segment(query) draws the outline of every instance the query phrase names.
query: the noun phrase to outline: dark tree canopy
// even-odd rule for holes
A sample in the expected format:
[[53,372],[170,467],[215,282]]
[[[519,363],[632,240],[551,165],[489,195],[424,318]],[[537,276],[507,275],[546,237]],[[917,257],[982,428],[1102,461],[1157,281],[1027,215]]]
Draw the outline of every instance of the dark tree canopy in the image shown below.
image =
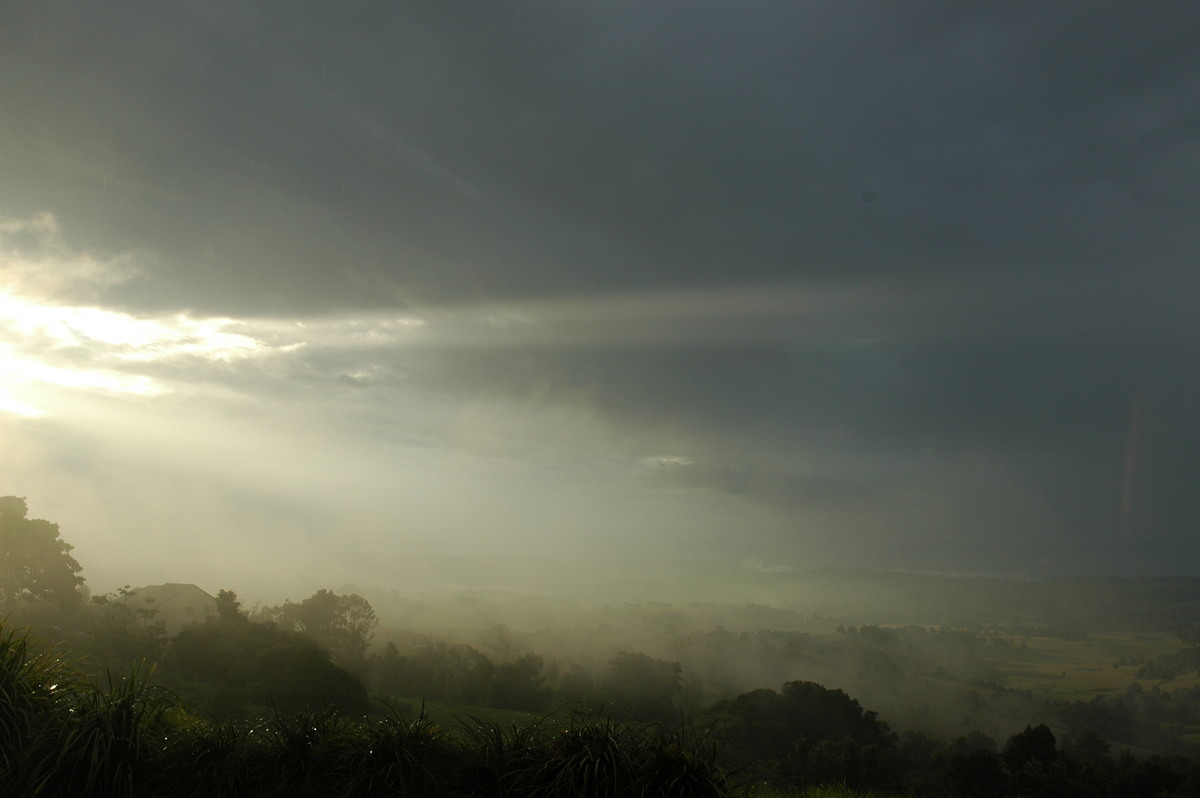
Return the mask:
[[270,707],[282,713],[316,710],[330,707],[349,714],[362,714],[367,708],[367,691],[358,678],[331,662],[327,651],[307,636],[236,616],[184,627],[174,639],[162,664],[164,675],[182,677],[185,682],[175,686],[183,692],[195,691],[195,685],[206,685],[207,712],[217,718],[250,717]]
[[288,602],[267,611],[267,616],[282,628],[306,634],[328,650],[335,662],[354,669],[363,667],[367,649],[374,634],[377,618],[369,602],[357,594],[340,595],[328,590],[322,589],[300,603]]
[[864,710],[857,701],[841,690],[831,689],[810,681],[792,681],[784,684],[781,691],[760,689],[745,693],[730,701],[719,702],[712,709],[731,720],[729,734],[737,745],[766,757],[778,758],[787,757],[798,740],[806,739],[814,742],[846,738],[865,745],[887,745],[893,743],[893,736],[887,724],[879,720],[874,712]]
[[77,606],[82,598],[78,588],[84,583],[79,563],[69,554],[73,547],[60,538],[58,525],[44,520],[27,518],[28,510],[25,498],[8,496],[0,498],[0,607],[10,607],[21,601],[38,600],[50,601],[65,608]]
[[638,652],[619,652],[609,663],[599,687],[604,698],[613,703],[617,710],[639,719],[667,721],[675,715],[675,697],[681,690],[681,665],[677,662],[659,660]]
[[727,739],[741,764],[762,768],[767,761],[775,763],[771,777],[791,786],[802,787],[839,783],[855,789],[890,788],[896,769],[895,756],[896,738],[887,725],[843,691],[827,688],[811,681],[792,681],[784,684],[781,690],[758,689],[714,705],[710,711],[724,720]]
[[483,703],[489,699],[495,667],[493,662],[481,652],[466,644],[448,644],[442,641],[432,641],[408,648],[410,652],[401,656],[394,643],[389,642],[382,653],[374,658],[373,665],[376,686],[384,695],[426,698],[457,703]]
[[235,591],[224,589],[220,589],[216,597],[217,618],[226,621],[248,620],[242,608],[242,604]]
[[492,674],[491,695],[491,704],[499,708],[538,711],[545,709],[552,697],[552,690],[545,686],[546,677],[543,672],[544,662],[542,657],[531,652],[514,660],[496,666]]

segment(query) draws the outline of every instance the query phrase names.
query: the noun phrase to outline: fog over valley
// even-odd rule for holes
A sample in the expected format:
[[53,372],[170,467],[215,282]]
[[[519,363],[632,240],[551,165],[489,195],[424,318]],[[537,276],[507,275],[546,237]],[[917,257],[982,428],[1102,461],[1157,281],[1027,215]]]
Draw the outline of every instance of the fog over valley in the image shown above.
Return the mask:
[[[900,795],[1192,795],[1200,791],[1200,268],[1200,5],[1152,1],[1148,4],[664,0],[658,3],[416,0],[332,5],[187,0],[149,5],[50,0],[0,4],[0,709],[1,782],[24,794],[212,795],[780,795],[830,788]],[[93,720],[124,742],[100,753],[71,747]],[[437,754],[426,768],[379,761],[416,740]],[[146,725],[135,734],[112,725],[133,705]],[[595,740],[615,770],[598,783]]]

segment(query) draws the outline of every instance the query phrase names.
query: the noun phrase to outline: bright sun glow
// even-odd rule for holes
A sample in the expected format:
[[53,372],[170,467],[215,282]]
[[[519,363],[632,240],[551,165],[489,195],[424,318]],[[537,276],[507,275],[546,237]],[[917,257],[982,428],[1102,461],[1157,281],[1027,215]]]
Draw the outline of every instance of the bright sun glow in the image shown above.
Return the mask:
[[59,367],[22,358],[10,357],[2,362],[7,374],[15,375],[15,379],[79,389],[93,389],[108,393],[153,396],[168,393],[169,389],[151,378],[141,375],[130,375],[103,369],[84,369]]
[[47,413],[38,385],[117,395],[152,397],[171,393],[174,389],[159,375],[141,373],[150,363],[186,363],[186,371],[202,382],[203,366],[285,355],[307,347],[387,347],[407,343],[424,324],[423,319],[370,316],[322,318],[301,321],[195,318],[181,314],[145,318],[103,308],[60,305],[41,302],[0,289],[0,412],[36,418]]
[[36,418],[46,414],[37,408],[7,394],[0,393],[0,413],[4,413],[31,418]]
[[195,320],[183,315],[162,319],[141,319],[122,313],[98,308],[45,305],[0,293],[0,321],[12,331],[29,338],[41,338],[55,348],[101,346],[112,356],[126,360],[148,361],[175,355],[190,354],[225,361],[254,356],[266,347],[251,336],[225,331],[235,323],[229,319],[213,319]]
[[[226,332],[223,328],[232,323],[222,319],[196,321],[180,316],[165,320],[141,319],[117,312],[95,308],[41,304],[0,291],[0,329],[5,340],[0,340],[0,373],[4,378],[0,391],[0,411],[28,417],[44,415],[46,411],[19,394],[37,393],[34,384],[119,395],[151,397],[169,393],[171,389],[159,380],[121,368],[122,363],[143,362],[181,355],[194,355],[210,360],[226,361],[256,355],[264,346],[249,336]],[[75,362],[80,351],[88,353],[85,364]]]

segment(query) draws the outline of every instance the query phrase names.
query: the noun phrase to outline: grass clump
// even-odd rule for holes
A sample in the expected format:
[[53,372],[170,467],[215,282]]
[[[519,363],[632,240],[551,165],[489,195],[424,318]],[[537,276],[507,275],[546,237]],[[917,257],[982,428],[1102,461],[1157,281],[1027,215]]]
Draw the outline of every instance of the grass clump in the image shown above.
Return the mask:
[[23,745],[35,731],[46,714],[51,713],[72,697],[71,688],[75,686],[77,675],[54,649],[38,645],[31,641],[26,631],[18,631],[8,627],[0,620],[0,755],[6,758]]
[[0,621],[0,789],[5,796],[86,796],[220,798],[237,796],[349,798],[353,796],[454,797],[651,796],[701,798],[730,794],[710,738],[654,724],[624,722],[606,714],[581,712],[501,723],[468,717],[457,730],[434,723],[423,708],[412,720],[395,711],[379,720],[356,719],[331,710],[272,715],[256,721],[206,722],[186,713],[171,693],[152,684],[153,668],[140,665],[123,678],[107,677],[102,683],[84,678],[54,651],[34,644],[24,632],[15,632]]
[[26,633],[0,627],[0,779],[9,794],[25,796],[89,795],[128,796],[138,795],[138,785],[148,778],[162,752],[163,735],[169,714],[177,708],[170,695],[150,685],[151,668],[136,667],[127,678],[108,679],[104,689],[85,681],[51,649],[33,646]]
[[446,729],[431,721],[423,710],[411,721],[394,710],[385,718],[359,727],[359,731],[340,752],[337,771],[328,775],[326,795],[398,796],[416,796],[450,794],[452,786],[463,769],[462,756],[458,743]]
[[726,795],[729,790],[723,774],[716,764],[716,747],[707,736],[673,731],[661,724],[624,722],[604,713],[573,712],[563,718],[546,718],[530,723],[513,722],[504,727],[476,721],[467,725],[467,750],[473,759],[472,780],[479,795],[544,797],[557,796],[693,796],[697,798]]
[[880,792],[875,790],[859,790],[840,785],[812,786],[804,788],[781,788],[764,784],[745,787],[733,794],[738,798],[896,798],[896,794]]

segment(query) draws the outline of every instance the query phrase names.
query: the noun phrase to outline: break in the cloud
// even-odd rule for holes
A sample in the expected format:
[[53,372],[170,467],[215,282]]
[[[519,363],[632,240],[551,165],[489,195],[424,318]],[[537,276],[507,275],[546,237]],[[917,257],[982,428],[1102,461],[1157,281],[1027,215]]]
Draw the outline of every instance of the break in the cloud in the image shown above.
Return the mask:
[[[23,282],[29,254],[3,248],[8,281],[0,300],[5,400],[0,410],[38,422],[4,424],[5,479],[28,492],[67,496],[54,515],[67,527],[83,527],[70,537],[103,578],[120,580],[117,562],[152,579],[155,560],[207,582],[239,576],[276,590],[293,589],[325,566],[339,568],[340,577],[379,581],[415,552],[521,551],[530,545],[543,552],[613,554],[649,530],[671,537],[682,534],[679,513],[646,492],[633,449],[620,445],[584,402],[529,403],[442,391],[404,369],[406,352],[486,347],[484,332],[495,327],[495,307],[431,313],[436,325],[417,317],[356,313],[297,319],[239,319],[129,313],[100,307],[61,304],[36,281]],[[292,555],[268,557],[283,570],[274,578],[236,570],[221,553],[236,545],[258,552],[239,562],[256,563],[287,538]],[[84,257],[55,249],[34,254],[40,268],[53,272]],[[715,536],[714,520],[687,511],[687,535]],[[340,557],[310,549],[333,534]]]
[[[992,7],[932,3],[511,3],[472,7],[418,0],[376,8],[273,10],[257,3],[178,3],[149,10],[54,0],[4,11],[0,34],[0,209],[3,246],[4,480],[42,513],[116,546],[129,529],[169,528],[173,503],[192,526],[163,535],[162,549],[216,527],[339,557],[347,572],[372,568],[406,546],[621,549],[785,563],[840,562],[1031,573],[1121,569],[1196,570],[1197,346],[1200,55],[1197,9],[1164,1],[1149,9],[1018,2]],[[333,544],[333,531],[357,530],[362,546]]]
[[[102,256],[75,249],[65,240],[57,219],[48,211],[31,218],[0,218],[0,286],[6,293],[17,292],[30,298],[53,299],[85,298],[95,301],[108,288],[128,281],[140,275],[135,256],[129,253],[116,256]],[[6,302],[16,302],[16,296],[8,296]]]

